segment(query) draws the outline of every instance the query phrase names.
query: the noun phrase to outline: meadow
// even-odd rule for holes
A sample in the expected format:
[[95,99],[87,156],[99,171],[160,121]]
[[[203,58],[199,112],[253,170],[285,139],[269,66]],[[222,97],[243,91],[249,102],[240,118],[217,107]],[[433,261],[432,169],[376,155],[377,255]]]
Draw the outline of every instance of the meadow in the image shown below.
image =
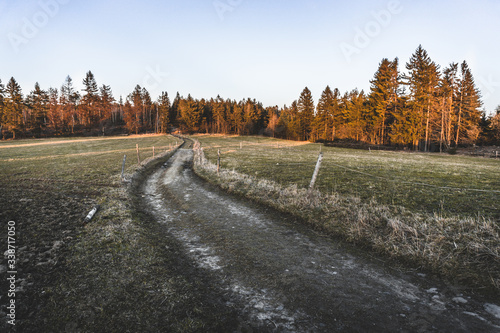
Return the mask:
[[[219,323],[211,315],[217,316],[214,310],[202,310],[192,304],[200,304],[198,285],[184,276],[183,268],[187,261],[177,253],[173,254],[166,251],[167,237],[158,232],[156,224],[135,209],[133,195],[129,182],[136,171],[145,170],[152,160],[154,145],[156,156],[163,155],[166,159],[181,140],[169,135],[146,135],[91,138],[20,140],[0,142],[0,238],[0,245],[5,248],[7,221],[15,221],[18,267],[17,317],[16,328],[23,332],[98,331],[139,331],[144,330],[182,332],[191,331]],[[91,221],[84,225],[84,217],[96,204],[101,207]],[[123,156],[127,155],[124,175],[128,182],[121,180]],[[141,165],[137,161],[136,144],[139,144]],[[0,332],[4,329],[5,321],[1,321]],[[0,300],[2,306],[7,297]]]
[[[418,269],[438,274],[456,283],[500,294],[500,206],[500,160],[435,154],[356,150],[326,147],[305,142],[297,142],[258,137],[216,136],[197,135],[193,137],[203,149],[195,149],[195,171],[203,178],[230,192],[273,207],[283,212],[297,216],[307,225],[326,234],[356,244],[404,269]],[[308,188],[320,150],[324,156],[315,189]],[[218,173],[216,165],[219,150],[221,167]]]
[[259,137],[215,136],[198,136],[208,160],[215,161],[218,150],[221,150],[221,167],[228,169],[274,181],[285,186],[295,184],[300,188],[308,187],[311,180],[320,149],[323,153],[323,160],[315,188],[324,193],[333,193],[360,198],[364,202],[372,202],[376,204],[402,206],[414,212],[422,212],[447,216],[457,215],[500,219],[500,159],[482,158],[443,154],[432,154],[335,148],[311,143],[290,141]]

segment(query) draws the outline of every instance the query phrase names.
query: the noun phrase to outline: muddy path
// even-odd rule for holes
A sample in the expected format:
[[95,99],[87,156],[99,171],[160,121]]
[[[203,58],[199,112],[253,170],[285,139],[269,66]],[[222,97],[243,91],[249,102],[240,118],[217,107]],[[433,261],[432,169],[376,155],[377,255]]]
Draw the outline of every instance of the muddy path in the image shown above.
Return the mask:
[[172,158],[148,177],[141,187],[142,203],[167,235],[176,237],[178,249],[188,256],[199,275],[210,275],[215,281],[213,293],[218,294],[245,319],[247,327],[260,331],[299,332],[331,332],[335,331],[380,332],[500,332],[500,308],[497,301],[486,300],[418,273],[403,273],[383,266],[380,262],[345,245],[316,233],[290,218],[272,210],[226,194],[200,180],[191,169],[193,152],[189,149],[180,149]]

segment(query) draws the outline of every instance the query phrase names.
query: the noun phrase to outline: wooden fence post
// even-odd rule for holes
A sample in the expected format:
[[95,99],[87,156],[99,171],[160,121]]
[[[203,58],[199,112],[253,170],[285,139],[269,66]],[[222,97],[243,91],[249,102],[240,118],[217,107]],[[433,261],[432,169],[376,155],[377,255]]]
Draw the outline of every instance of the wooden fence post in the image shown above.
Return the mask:
[[126,160],[126,155],[124,155],[122,166],[121,178],[123,182],[124,179],[124,172]]
[[153,146],[153,159],[155,156],[155,146]]
[[138,164],[140,164],[139,148],[138,144],[137,143],[136,146],[137,156]]
[[220,168],[220,149],[218,149],[218,153],[217,164],[217,173],[219,176]]
[[323,153],[321,152],[320,151],[316,165],[311,181],[309,188],[312,189],[313,189],[320,169],[323,157]]

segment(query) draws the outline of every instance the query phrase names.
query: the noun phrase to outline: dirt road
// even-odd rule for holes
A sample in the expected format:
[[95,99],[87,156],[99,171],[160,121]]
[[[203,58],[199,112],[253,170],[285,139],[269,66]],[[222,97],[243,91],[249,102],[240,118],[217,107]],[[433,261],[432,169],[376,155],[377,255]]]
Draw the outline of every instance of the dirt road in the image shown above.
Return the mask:
[[376,260],[347,246],[312,231],[287,216],[228,195],[201,181],[191,170],[192,150],[180,149],[163,167],[157,170],[147,179],[142,188],[144,203],[164,230],[178,240],[182,251],[188,254],[200,272],[208,273],[218,281],[217,293],[227,299],[227,304],[236,309],[246,321],[245,327],[260,331],[299,332],[332,332],[336,331],[383,332],[500,332],[500,307],[477,296],[466,294],[458,289],[438,281],[432,281],[423,274],[398,272],[385,267]]

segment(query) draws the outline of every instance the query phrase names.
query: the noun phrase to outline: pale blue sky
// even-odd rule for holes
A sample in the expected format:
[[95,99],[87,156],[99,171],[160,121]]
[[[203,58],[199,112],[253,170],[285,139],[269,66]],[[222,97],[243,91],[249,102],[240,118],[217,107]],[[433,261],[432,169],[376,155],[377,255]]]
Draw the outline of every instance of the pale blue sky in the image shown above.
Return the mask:
[[289,104],[298,97],[304,87],[308,86],[317,100],[326,85],[345,91],[356,88],[367,90],[381,59],[399,57],[401,70],[419,44],[425,48],[432,59],[443,67],[452,62],[467,61],[483,94],[486,110],[490,112],[500,103],[500,66],[498,62],[500,51],[500,0],[391,1],[254,0],[159,0],[127,1],[28,0],[20,1],[0,0],[0,78],[4,83],[14,76],[27,95],[37,80],[44,89],[60,86],[68,74],[72,77],[77,88],[81,89],[81,82],[88,70],[93,72],[99,85],[111,85],[115,98],[124,97],[138,84],[147,87],[154,99],[164,90],[173,98],[178,90],[184,97],[190,93],[197,98],[223,97],[237,100],[248,97],[262,101],[265,106]]

